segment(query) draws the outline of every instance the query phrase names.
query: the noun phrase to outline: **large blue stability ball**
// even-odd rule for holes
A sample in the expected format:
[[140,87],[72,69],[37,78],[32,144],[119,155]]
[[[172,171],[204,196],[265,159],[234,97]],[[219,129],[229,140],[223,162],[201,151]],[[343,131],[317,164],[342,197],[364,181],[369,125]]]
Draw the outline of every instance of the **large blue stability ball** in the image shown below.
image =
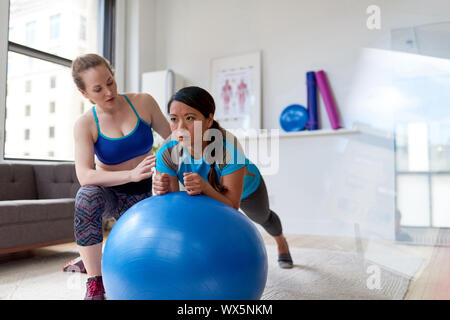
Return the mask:
[[103,255],[102,268],[104,283],[108,299],[133,300],[153,299],[160,300],[234,300],[259,299],[265,288],[268,270],[266,250],[259,231],[247,217],[233,208],[209,197],[201,195],[190,196],[185,192],[175,192],[160,196],[153,196],[139,202],[132,207],[116,222],[107,239]]
[[280,116],[280,124],[283,130],[288,132],[295,131],[300,131],[304,129],[306,125],[309,120],[309,114],[306,108],[302,106],[297,104],[292,104],[294,105],[290,105],[283,110]]

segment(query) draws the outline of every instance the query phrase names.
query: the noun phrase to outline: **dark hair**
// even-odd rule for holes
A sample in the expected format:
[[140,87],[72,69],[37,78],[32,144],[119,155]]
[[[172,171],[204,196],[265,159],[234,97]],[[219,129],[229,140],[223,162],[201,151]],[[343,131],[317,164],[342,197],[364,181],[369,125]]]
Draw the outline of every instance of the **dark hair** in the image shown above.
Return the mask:
[[[215,103],[213,97],[209,93],[209,92],[199,87],[193,86],[189,86],[181,89],[174,94],[168,103],[167,108],[170,115],[170,106],[173,101],[177,101],[185,104],[197,110],[206,118],[215,113]],[[210,170],[207,177],[208,181],[215,190],[221,193],[225,192],[226,188],[222,185],[219,180],[216,172],[214,168],[216,163],[215,161],[210,164]],[[216,129],[221,131],[224,138],[225,136],[225,131],[219,124],[216,120],[213,120],[213,125],[212,123],[211,129]],[[211,143],[212,141],[208,142]]]

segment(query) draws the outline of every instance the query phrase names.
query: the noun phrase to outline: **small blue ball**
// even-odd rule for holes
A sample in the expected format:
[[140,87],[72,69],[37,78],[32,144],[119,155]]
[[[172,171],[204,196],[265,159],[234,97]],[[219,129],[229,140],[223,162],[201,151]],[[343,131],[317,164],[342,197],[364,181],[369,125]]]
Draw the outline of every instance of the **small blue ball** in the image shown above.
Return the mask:
[[306,125],[309,120],[309,114],[306,108],[302,106],[297,104],[293,104],[285,108],[282,112],[280,116],[280,124],[283,130],[287,132],[296,131],[300,131],[304,129]]

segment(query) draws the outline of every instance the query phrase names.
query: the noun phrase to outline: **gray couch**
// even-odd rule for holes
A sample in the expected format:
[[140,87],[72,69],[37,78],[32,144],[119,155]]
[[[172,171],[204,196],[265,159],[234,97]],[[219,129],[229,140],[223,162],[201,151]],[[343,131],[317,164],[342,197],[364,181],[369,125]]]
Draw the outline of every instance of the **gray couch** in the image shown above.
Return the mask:
[[80,186],[75,173],[75,167],[73,163],[24,163],[0,162],[0,254],[35,248],[55,244],[74,241],[73,228],[74,199]]

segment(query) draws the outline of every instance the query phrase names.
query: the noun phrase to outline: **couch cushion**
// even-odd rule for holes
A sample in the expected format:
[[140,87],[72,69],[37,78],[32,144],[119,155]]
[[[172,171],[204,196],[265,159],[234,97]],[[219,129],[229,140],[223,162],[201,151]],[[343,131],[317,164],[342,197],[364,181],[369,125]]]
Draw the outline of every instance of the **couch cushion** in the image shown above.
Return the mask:
[[73,222],[71,219],[59,219],[57,220],[49,220],[26,224],[20,224],[1,226],[0,224],[0,252],[5,249],[41,244],[57,241],[65,240],[74,241]]
[[48,199],[71,198],[75,198],[77,192],[80,187],[76,175],[74,163],[58,163],[56,164],[37,164],[33,165],[38,199]]
[[27,223],[34,223],[42,221],[61,219],[73,219],[75,198],[63,198],[61,199],[35,200],[24,200],[4,201],[0,202],[0,225],[20,224]]
[[71,198],[67,199],[31,200],[4,201],[0,202],[0,250],[10,248],[68,239],[73,239],[73,227],[74,199]]
[[0,200],[37,199],[37,195],[34,176],[32,165],[26,164],[0,163]]

